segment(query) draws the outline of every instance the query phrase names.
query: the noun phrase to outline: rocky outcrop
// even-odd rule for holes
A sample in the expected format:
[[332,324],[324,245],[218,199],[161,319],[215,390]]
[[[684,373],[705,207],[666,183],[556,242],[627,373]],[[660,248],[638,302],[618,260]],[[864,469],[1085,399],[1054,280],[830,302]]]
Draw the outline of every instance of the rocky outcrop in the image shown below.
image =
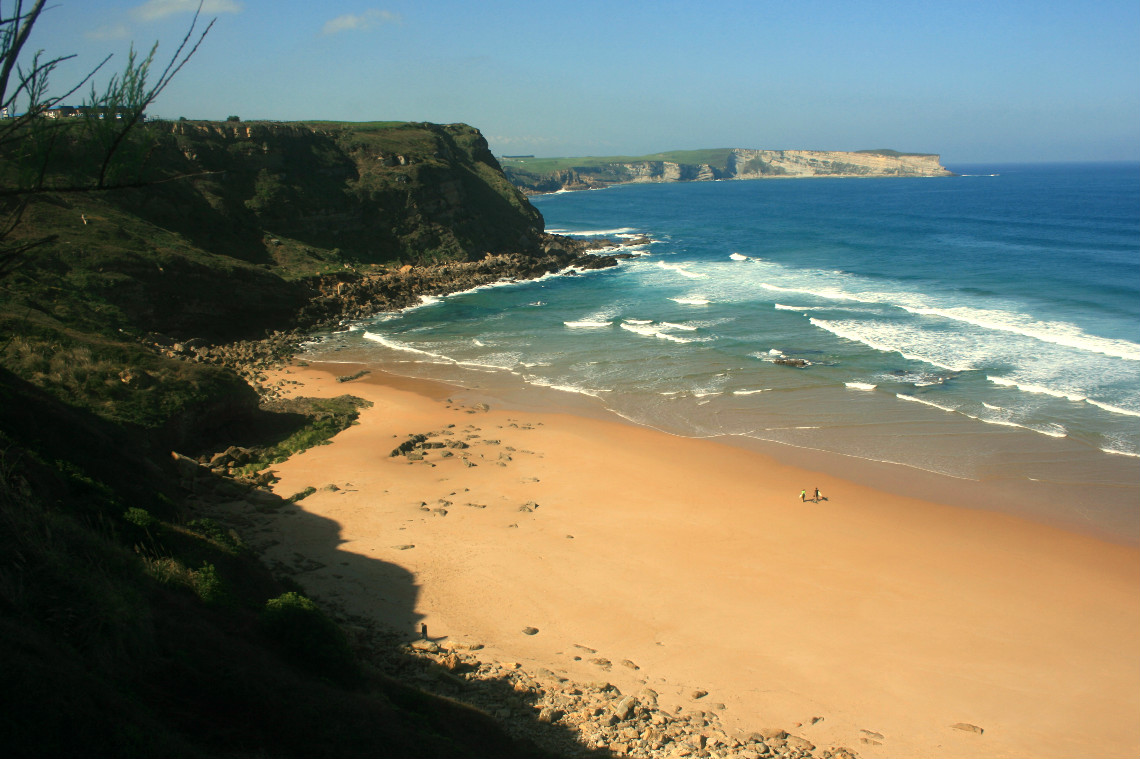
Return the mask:
[[363,644],[367,631],[359,626],[358,648],[380,669],[389,670],[396,663],[399,676],[415,678],[427,690],[468,703],[498,718],[508,732],[561,755],[573,756],[601,750],[605,755],[665,759],[673,757],[800,759],[856,759],[857,753],[843,746],[820,746],[780,728],[763,728],[752,733],[732,731],[721,723],[722,704],[706,704],[699,700],[708,694],[695,690],[690,709],[668,709],[658,704],[659,694],[647,686],[634,693],[624,693],[609,681],[575,682],[544,668],[527,669],[516,663],[503,663],[481,657],[482,644],[417,641],[404,645],[404,656],[376,655],[377,648]]
[[873,150],[853,152],[828,151],[731,149],[727,152],[722,166],[706,162],[689,163],[665,160],[617,160],[595,159],[591,162],[547,173],[532,173],[522,165],[505,165],[504,172],[515,186],[527,193],[542,193],[566,190],[595,189],[615,184],[657,182],[711,181],[715,180],[805,177],[923,177],[952,176],[951,172],[940,164],[940,156],[933,154],[910,154],[889,150]]
[[[227,367],[254,384],[260,371],[288,361],[313,330],[414,305],[425,296],[450,294],[497,282],[531,279],[563,270],[592,270],[614,266],[625,254],[611,252],[619,244],[610,240],[581,240],[546,234],[538,254],[529,255],[520,253],[487,256],[479,261],[446,263],[362,273],[350,268],[334,274],[317,277],[298,287],[308,291],[307,301],[296,314],[280,322],[286,329],[276,330],[262,338],[227,342],[196,338],[177,340],[167,335],[151,332],[140,338],[145,346],[166,358]],[[143,381],[144,375],[140,374],[131,381]]]
[[843,176],[848,177],[883,176],[912,177],[950,176],[951,172],[940,165],[939,155],[901,154],[894,151],[869,151],[847,152],[793,150],[751,150],[737,149],[729,156],[728,173],[733,178],[744,179],[775,177]]

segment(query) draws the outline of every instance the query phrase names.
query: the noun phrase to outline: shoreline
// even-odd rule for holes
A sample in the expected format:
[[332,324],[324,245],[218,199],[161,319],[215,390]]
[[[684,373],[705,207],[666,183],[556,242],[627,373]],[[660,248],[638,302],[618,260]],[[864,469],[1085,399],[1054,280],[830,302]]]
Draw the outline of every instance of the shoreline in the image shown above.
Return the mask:
[[[646,428],[552,410],[484,408],[473,393],[439,383],[374,372],[355,382],[336,383],[346,364],[315,364],[271,374],[289,395],[358,394],[376,404],[361,414],[361,424],[277,467],[279,496],[318,487],[299,510],[335,524],[335,540],[293,531],[294,518],[273,518],[268,560],[292,561],[294,553],[322,565],[302,577],[307,590],[413,635],[425,623],[433,638],[480,643],[486,655],[584,682],[605,678],[626,694],[652,687],[664,708],[702,709],[713,703],[728,730],[749,731],[775,724],[819,745],[848,746],[865,756],[1126,756],[1140,747],[1139,713],[1140,551],[1001,513],[950,506],[892,493],[718,441],[676,437]],[[411,434],[428,434],[432,440],[465,442],[466,448],[426,448],[418,461],[388,455]],[[352,576],[329,569],[361,558],[377,565]],[[409,576],[401,593],[387,596],[384,571]],[[797,492],[816,487],[830,500],[800,504]],[[979,726],[983,734],[950,727],[959,724]]]
[[[731,433],[699,436],[638,421],[608,407],[600,396],[529,384],[509,373],[476,371],[457,365],[435,366],[423,374],[407,373],[401,366],[419,366],[416,362],[378,363],[350,350],[346,358],[331,359],[329,352],[307,359],[315,363],[367,368],[415,382],[436,382],[462,389],[464,397],[512,410],[546,411],[554,409],[599,420],[637,427],[684,439],[709,440],[767,455],[780,462],[809,470],[836,473],[850,481],[892,493],[959,507],[1004,513],[1115,543],[1140,547],[1140,472],[1120,457],[1087,448],[1061,449],[1070,441],[1041,440],[1038,432],[992,430],[986,424],[959,420],[954,428],[930,427],[930,437],[953,437],[960,450],[966,437],[989,454],[983,472],[974,477],[952,474],[905,462],[870,457],[844,451],[841,446],[826,447],[829,438],[825,436],[817,446]],[[998,434],[1020,436],[1024,442],[1008,451]],[[1084,465],[1099,474],[1070,478],[1074,467]],[[1031,467],[1026,466],[1026,452],[1032,450],[1038,457]],[[841,430],[824,429],[828,437]],[[853,430],[841,431],[849,437]]]

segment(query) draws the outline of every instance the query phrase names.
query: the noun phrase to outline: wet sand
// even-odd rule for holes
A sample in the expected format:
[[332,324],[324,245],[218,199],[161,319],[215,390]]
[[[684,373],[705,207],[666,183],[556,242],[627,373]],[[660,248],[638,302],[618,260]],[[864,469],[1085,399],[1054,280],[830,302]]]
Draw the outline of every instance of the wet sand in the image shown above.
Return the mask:
[[[354,367],[314,364],[275,375],[292,395],[328,396],[352,393],[374,402],[355,427],[277,467],[276,493],[286,497],[312,486],[319,490],[298,503],[300,510],[331,528],[313,531],[311,521],[283,512],[268,527],[270,560],[293,565],[307,591],[414,636],[424,624],[433,639],[484,644],[481,656],[547,668],[575,681],[610,681],[626,692],[652,687],[663,705],[716,710],[733,729],[785,728],[821,746],[845,745],[868,757],[1122,757],[1140,754],[1140,549],[991,511],[967,509],[901,494],[918,488],[882,487],[779,461],[760,452],[709,440],[686,439],[614,421],[542,410],[488,410],[460,388],[376,373],[346,384],[334,380]],[[423,450],[423,461],[388,454],[416,433],[445,446]],[[912,477],[904,468],[880,467],[871,478]],[[827,500],[809,500],[817,486]]]

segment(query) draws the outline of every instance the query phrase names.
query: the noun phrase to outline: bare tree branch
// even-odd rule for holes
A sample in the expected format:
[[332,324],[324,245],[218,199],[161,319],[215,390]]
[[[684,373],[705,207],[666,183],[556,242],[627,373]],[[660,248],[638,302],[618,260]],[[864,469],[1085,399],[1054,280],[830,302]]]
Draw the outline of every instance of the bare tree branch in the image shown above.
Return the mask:
[[[157,80],[147,85],[158,46],[157,42],[141,61],[132,47],[122,73],[113,75],[102,92],[93,87],[83,106],[85,119],[46,119],[43,115],[89,84],[111,59],[109,55],[61,95],[49,95],[50,77],[60,64],[76,56],[66,55],[45,59],[39,50],[32,56],[25,71],[19,60],[44,9],[46,0],[37,0],[25,11],[25,0],[13,0],[10,12],[6,1],[4,9],[0,10],[0,106],[13,112],[23,100],[29,104],[24,112],[0,121],[0,280],[8,274],[32,251],[54,241],[54,236],[20,240],[15,239],[31,198],[44,193],[78,193],[137,188],[215,172],[143,180],[141,172],[154,145],[127,139],[137,131],[147,109],[195,54],[216,21],[212,20],[197,34],[202,6],[200,1],[187,31]],[[85,160],[73,165],[76,145],[90,146],[97,155],[93,163]]]

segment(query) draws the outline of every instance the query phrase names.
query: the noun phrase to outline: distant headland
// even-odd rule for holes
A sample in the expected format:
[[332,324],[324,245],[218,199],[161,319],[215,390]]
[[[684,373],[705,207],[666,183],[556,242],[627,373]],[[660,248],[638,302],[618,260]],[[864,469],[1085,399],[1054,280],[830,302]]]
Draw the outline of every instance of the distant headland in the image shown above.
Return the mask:
[[535,158],[531,156],[500,156],[506,177],[517,187],[526,193],[545,193],[566,190],[595,189],[615,184],[646,182],[707,181],[711,180],[813,177],[929,177],[952,176],[952,172],[943,167],[937,154],[904,153],[888,149],[863,150],[855,152],[803,150],[762,150],[735,148],[677,151],[634,157]]

